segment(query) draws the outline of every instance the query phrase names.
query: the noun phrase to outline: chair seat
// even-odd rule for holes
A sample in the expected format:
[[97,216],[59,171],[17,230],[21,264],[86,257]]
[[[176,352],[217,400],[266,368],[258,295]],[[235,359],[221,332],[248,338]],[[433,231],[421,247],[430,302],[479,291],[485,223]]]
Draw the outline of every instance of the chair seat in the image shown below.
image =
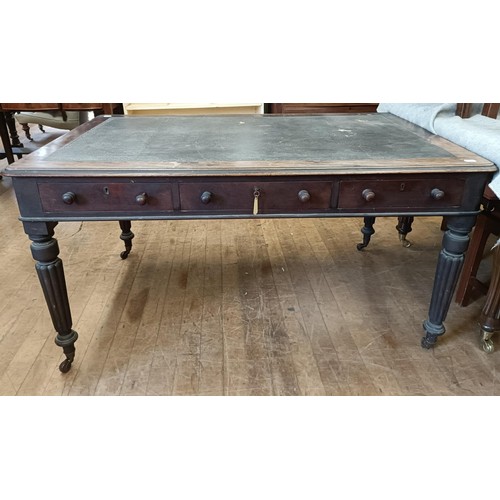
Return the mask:
[[15,119],[21,124],[36,124],[60,129],[71,130],[81,124],[81,119],[80,112],[76,111],[66,111],[67,121],[64,120],[61,112],[57,111],[50,112],[48,111],[37,111],[35,112],[23,112],[15,114]]

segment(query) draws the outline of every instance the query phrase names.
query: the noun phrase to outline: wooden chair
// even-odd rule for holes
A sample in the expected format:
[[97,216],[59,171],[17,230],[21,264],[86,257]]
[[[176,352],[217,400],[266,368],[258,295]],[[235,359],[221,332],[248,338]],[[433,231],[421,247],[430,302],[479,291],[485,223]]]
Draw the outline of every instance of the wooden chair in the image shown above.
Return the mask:
[[486,244],[491,234],[500,236],[500,201],[492,191],[487,187],[483,195],[482,206],[482,210],[478,217],[471,239],[457,287],[455,301],[461,306],[465,307],[480,296],[487,293],[489,284],[481,281],[477,278],[478,271],[485,252]]
[[[487,294],[488,289],[488,284],[481,282],[477,277],[480,264],[484,254],[486,244],[491,234],[500,235],[500,201],[489,187],[486,187],[482,201],[482,210],[477,220],[471,239],[470,245],[465,258],[464,264],[457,288],[455,299],[458,304],[462,306],[467,306],[475,296]],[[482,115],[495,119],[499,113],[500,103],[484,104],[482,111]],[[471,104],[457,104],[457,114],[463,118],[470,118],[471,108]]]
[[22,127],[27,139],[31,141],[33,140],[30,133],[30,124],[37,124],[39,128],[42,132],[45,132],[44,126],[66,130],[71,130],[76,127],[89,120],[89,112],[85,111],[63,111],[39,111],[19,112],[14,115],[15,119]]

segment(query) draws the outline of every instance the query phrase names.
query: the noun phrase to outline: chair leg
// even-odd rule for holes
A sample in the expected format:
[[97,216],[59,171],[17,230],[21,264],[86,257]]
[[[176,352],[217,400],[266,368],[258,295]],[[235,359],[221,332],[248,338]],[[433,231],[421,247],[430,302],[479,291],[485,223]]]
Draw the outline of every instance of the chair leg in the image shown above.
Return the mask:
[[5,120],[10,134],[12,147],[17,147],[22,148],[23,144],[20,142],[16,127],[16,122],[14,116],[14,112],[5,112]]
[[[14,163],[14,156],[12,152],[12,148],[6,121],[6,117],[4,112],[0,111],[0,136],[1,140],[4,150],[4,154],[7,159],[9,165],[10,164]],[[3,154],[1,157],[0,158],[3,158]]]
[[23,124],[22,125],[23,131],[24,131],[26,136],[28,140],[33,141],[32,137],[30,133],[30,129],[29,124],[25,123]]
[[483,350],[488,353],[493,352],[494,348],[493,342],[490,340],[493,333],[499,329],[500,325],[500,258],[499,247],[495,247],[494,253],[492,275],[491,283],[489,287],[485,303],[480,317],[481,337],[480,339]]
[[492,231],[492,224],[494,223],[486,214],[480,214],[477,218],[476,225],[474,229],[469,248],[466,254],[462,271],[458,282],[455,300],[459,305],[464,307],[469,304],[477,281],[475,278],[481,261],[488,238]]

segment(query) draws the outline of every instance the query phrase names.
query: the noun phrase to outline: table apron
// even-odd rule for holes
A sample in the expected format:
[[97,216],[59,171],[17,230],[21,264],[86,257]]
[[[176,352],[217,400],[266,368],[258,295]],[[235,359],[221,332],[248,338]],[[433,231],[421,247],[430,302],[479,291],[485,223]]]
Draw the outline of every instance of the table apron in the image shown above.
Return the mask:
[[75,220],[104,220],[207,219],[309,217],[324,217],[416,215],[472,215],[478,212],[481,195],[490,176],[488,173],[456,173],[452,174],[367,175],[283,177],[262,176],[235,178],[222,177],[190,178],[66,178],[19,177],[13,180],[22,220],[42,221]]

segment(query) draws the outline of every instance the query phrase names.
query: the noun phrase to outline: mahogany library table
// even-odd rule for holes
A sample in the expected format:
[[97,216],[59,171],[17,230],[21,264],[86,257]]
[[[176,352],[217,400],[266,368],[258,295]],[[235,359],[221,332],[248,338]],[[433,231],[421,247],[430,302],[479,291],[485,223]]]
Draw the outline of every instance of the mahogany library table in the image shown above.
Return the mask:
[[74,359],[77,334],[73,327],[64,273],[54,229],[60,221],[119,220],[125,248],[121,255],[125,259],[132,248],[131,220],[311,217],[364,217],[362,248],[368,244],[375,216],[390,216],[410,219],[420,215],[446,216],[447,226],[438,260],[428,317],[423,324],[425,332],[421,345],[429,349],[445,331],[443,323],[447,314],[485,186],[496,169],[492,163],[460,147],[390,114],[309,115],[169,116],[142,117],[124,116],[99,116],[6,168],[5,175],[12,177],[24,229],[29,237],[38,275],[57,335],[55,341],[64,351],[66,358],[60,366],[62,372],[68,372]]

